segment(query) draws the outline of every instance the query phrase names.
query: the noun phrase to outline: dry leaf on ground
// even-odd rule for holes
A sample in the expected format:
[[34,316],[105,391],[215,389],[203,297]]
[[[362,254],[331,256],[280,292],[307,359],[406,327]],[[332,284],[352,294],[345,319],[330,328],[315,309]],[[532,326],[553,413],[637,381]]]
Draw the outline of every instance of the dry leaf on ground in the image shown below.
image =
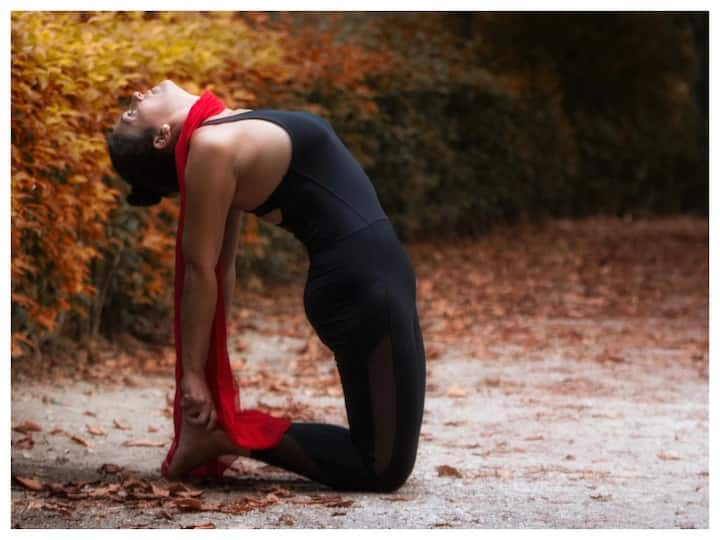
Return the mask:
[[14,476],[15,480],[26,488],[35,491],[39,491],[44,489],[44,484],[36,479],[19,476]]
[[122,446],[129,447],[164,447],[168,443],[161,441],[153,441],[142,439],[135,439],[131,440],[123,441]]
[[104,436],[107,434],[100,426],[86,425],[86,428],[89,433],[95,436]]
[[21,438],[16,441],[13,446],[19,449],[28,449],[33,448],[34,444],[34,439],[29,434]]
[[173,498],[174,505],[180,510],[186,512],[191,512],[200,511],[203,505],[201,500],[193,498],[185,497],[179,497],[174,499]]
[[92,446],[88,441],[81,437],[77,435],[70,435],[70,438],[72,441],[77,443],[88,448]]
[[447,476],[452,477],[461,478],[462,476],[459,470],[451,466],[447,465],[440,465],[436,467],[437,473],[438,471],[438,476]]
[[35,431],[42,431],[41,425],[31,421],[27,420],[13,427],[14,430],[24,434]]
[[123,467],[114,464],[106,463],[98,467],[97,471],[102,474],[117,474],[123,471]]
[[113,419],[113,426],[118,429],[123,430],[130,430],[131,428],[128,424],[118,419]]
[[468,390],[465,388],[457,384],[452,384],[447,390],[445,395],[448,397],[466,397],[468,394]]
[[203,522],[203,523],[187,525],[188,526],[183,526],[183,529],[214,529],[217,527],[211,522]]

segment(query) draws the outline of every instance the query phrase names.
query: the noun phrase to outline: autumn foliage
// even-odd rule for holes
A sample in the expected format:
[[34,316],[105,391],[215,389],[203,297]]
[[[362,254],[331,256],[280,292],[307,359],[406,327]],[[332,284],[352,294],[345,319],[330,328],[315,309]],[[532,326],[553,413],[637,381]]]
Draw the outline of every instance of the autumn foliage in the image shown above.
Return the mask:
[[[338,114],[363,116],[375,111],[371,93],[364,83],[365,74],[382,67],[384,56],[349,45],[332,46],[332,30],[311,40],[308,32],[291,36],[281,23],[269,28],[267,15],[244,13],[119,13],[13,12],[12,17],[12,333],[14,355],[65,334],[77,339],[96,334],[102,322],[121,328],[142,309],[168,310],[178,201],[171,199],[149,210],[130,209],[124,202],[125,185],[113,175],[102,134],[113,124],[131,92],[170,78],[193,93],[208,87],[232,106],[306,107],[327,114],[327,109],[312,101],[320,96],[355,95]],[[260,243],[255,222],[249,218],[245,238],[246,243]]]
[[[371,178],[385,209],[402,239],[481,234],[494,225],[550,216],[577,217],[598,214],[707,213],[708,132],[703,37],[707,15],[680,13],[553,13],[543,14],[422,12],[418,13],[284,13],[172,12],[130,13],[12,12],[12,324],[14,355],[68,338],[75,341],[127,330],[142,338],[169,333],[173,252],[178,200],[168,200],[149,210],[128,207],[123,201],[127,187],[111,170],[102,132],[110,128],[132,92],[169,77],[193,93],[210,88],[232,108],[269,107],[308,110],[325,116]],[[240,269],[260,268],[272,276],[301,258],[299,247],[288,234],[256,221],[248,213]]]

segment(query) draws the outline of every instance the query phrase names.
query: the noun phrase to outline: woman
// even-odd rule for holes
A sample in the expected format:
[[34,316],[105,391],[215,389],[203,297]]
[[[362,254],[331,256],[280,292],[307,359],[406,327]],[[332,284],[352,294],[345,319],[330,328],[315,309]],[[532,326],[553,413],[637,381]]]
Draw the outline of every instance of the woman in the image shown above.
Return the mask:
[[[181,206],[176,257],[176,341],[177,347],[176,438],[162,470],[169,478],[178,478],[221,456],[249,456],[339,489],[385,491],[397,490],[409,477],[415,462],[424,404],[425,359],[415,300],[415,275],[409,260],[376,196],[373,184],[325,119],[313,113],[272,109],[230,110],[208,91],[196,97],[167,80],[146,93],[135,92],[107,142],[113,166],[133,188],[127,200],[133,205],[148,205],[180,190]],[[227,389],[233,375],[221,360],[223,368],[210,373],[211,356],[225,350],[224,321],[227,317],[235,275],[234,263],[242,212],[248,211],[289,231],[307,247],[310,263],[304,294],[305,314],[323,343],[333,351],[343,387],[349,428],[326,424],[281,421],[265,415],[242,417],[248,411],[225,414],[222,384]]]

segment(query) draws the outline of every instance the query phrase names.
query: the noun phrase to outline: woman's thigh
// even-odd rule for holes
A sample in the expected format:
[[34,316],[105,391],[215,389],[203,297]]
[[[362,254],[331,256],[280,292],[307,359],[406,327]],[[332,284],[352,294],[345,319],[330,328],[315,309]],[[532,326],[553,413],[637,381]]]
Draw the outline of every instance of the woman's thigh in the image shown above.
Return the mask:
[[423,343],[413,299],[403,300],[386,288],[384,299],[367,330],[368,342],[356,337],[357,341],[334,352],[343,387],[347,414],[353,442],[377,475],[408,475],[414,464],[423,412],[425,389],[425,360]]

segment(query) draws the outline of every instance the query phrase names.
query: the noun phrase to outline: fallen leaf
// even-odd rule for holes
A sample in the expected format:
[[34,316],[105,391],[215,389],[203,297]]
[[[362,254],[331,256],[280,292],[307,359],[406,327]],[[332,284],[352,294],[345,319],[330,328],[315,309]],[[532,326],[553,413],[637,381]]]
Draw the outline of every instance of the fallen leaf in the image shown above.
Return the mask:
[[672,454],[662,453],[658,453],[657,456],[660,460],[666,461],[675,460],[681,460],[682,458],[676,455]]
[[159,427],[156,425],[149,425],[147,429],[148,432],[155,432],[159,431]]
[[624,357],[620,353],[616,351],[605,349],[597,356],[597,360],[601,363],[624,363],[625,361]]
[[151,489],[153,494],[162,497],[168,497],[170,494],[170,490],[162,488],[159,487],[154,484],[151,483]]
[[354,503],[355,502],[349,499],[337,499],[339,500],[332,501],[325,503],[325,506],[332,508],[337,507],[348,507],[353,505]]
[[332,386],[334,387],[328,387],[326,390],[326,394],[331,397],[339,397],[343,395],[343,391],[340,387],[336,386]]
[[102,428],[98,426],[86,425],[86,428],[89,433],[95,436],[104,436],[107,434],[106,433]]
[[19,476],[14,476],[15,480],[26,488],[35,491],[39,491],[44,489],[44,484],[37,480],[30,478]]
[[199,499],[182,497],[180,498],[174,499],[175,506],[180,510],[185,512],[189,512],[200,511],[202,508],[202,503]]
[[118,490],[114,489],[110,486],[104,486],[92,490],[89,494],[93,497],[104,497],[111,493],[112,493]]
[[217,527],[211,522],[203,522],[203,523],[187,525],[188,526],[183,526],[184,529],[214,529]]
[[175,494],[180,497],[191,498],[200,496],[203,492],[203,490],[194,490],[190,489],[186,486],[185,485],[183,490],[178,490]]
[[13,427],[14,430],[24,434],[34,431],[42,431],[41,426],[34,422],[27,420],[20,424]]
[[461,478],[462,476],[460,472],[455,468],[451,466],[447,465],[441,465],[436,467],[437,473],[438,471],[438,476],[448,476],[452,477]]
[[276,487],[269,493],[271,493],[280,498],[286,498],[293,497],[294,493],[289,490],[285,488],[280,487]]
[[503,468],[498,468],[496,471],[496,476],[499,478],[508,479],[512,478],[513,474],[512,470],[511,469]]
[[142,386],[140,382],[136,379],[130,376],[126,376],[123,378],[123,382],[129,387],[136,388]]
[[113,426],[118,429],[123,430],[130,430],[131,428],[129,425],[117,419],[113,419]]
[[65,494],[66,490],[64,486],[60,483],[56,482],[51,482],[46,484],[46,487],[49,488],[52,493],[61,494]]
[[86,447],[91,447],[91,444],[81,437],[77,435],[72,435],[71,434],[70,439],[75,442]]
[[19,449],[31,449],[34,445],[34,441],[31,435],[27,435],[19,439],[14,443],[14,446]]
[[164,447],[168,443],[161,441],[153,441],[142,439],[135,439],[131,440],[123,441],[122,446],[129,447]]
[[348,507],[354,504],[351,499],[344,499],[338,495],[314,495],[309,497],[309,499],[305,499],[298,501],[299,504],[314,505],[323,505],[327,507]]
[[466,397],[468,394],[468,390],[462,387],[457,384],[452,384],[447,390],[445,395],[448,397]]
[[244,369],[246,364],[244,358],[242,358],[231,361],[231,368],[234,370],[242,370]]
[[176,493],[182,491],[186,491],[189,489],[184,483],[180,482],[170,482],[172,483],[168,483],[166,487],[172,492],[170,493]]
[[71,516],[71,511],[73,510],[73,506],[71,504],[51,501],[29,501],[27,508],[28,510],[33,509],[39,509],[55,511],[60,513],[66,516]]
[[427,345],[425,348],[425,353],[428,360],[430,360],[438,358],[442,355],[443,351],[441,349],[434,345]]
[[136,477],[132,477],[125,479],[122,483],[122,487],[126,489],[145,488],[148,486],[148,482]]
[[537,441],[544,440],[544,436],[542,435],[533,435],[531,436],[525,437],[524,441],[525,440],[528,441]]
[[278,520],[278,524],[289,526],[294,526],[295,522],[290,515],[284,514],[283,513]]
[[123,467],[114,464],[106,463],[100,466],[97,471],[102,474],[117,474],[123,471]]
[[391,495],[387,496],[380,496],[379,498],[383,500],[394,501],[410,501],[415,499],[415,497],[414,496],[406,495]]
[[96,414],[94,412],[87,410],[82,413],[87,416],[96,417]]

